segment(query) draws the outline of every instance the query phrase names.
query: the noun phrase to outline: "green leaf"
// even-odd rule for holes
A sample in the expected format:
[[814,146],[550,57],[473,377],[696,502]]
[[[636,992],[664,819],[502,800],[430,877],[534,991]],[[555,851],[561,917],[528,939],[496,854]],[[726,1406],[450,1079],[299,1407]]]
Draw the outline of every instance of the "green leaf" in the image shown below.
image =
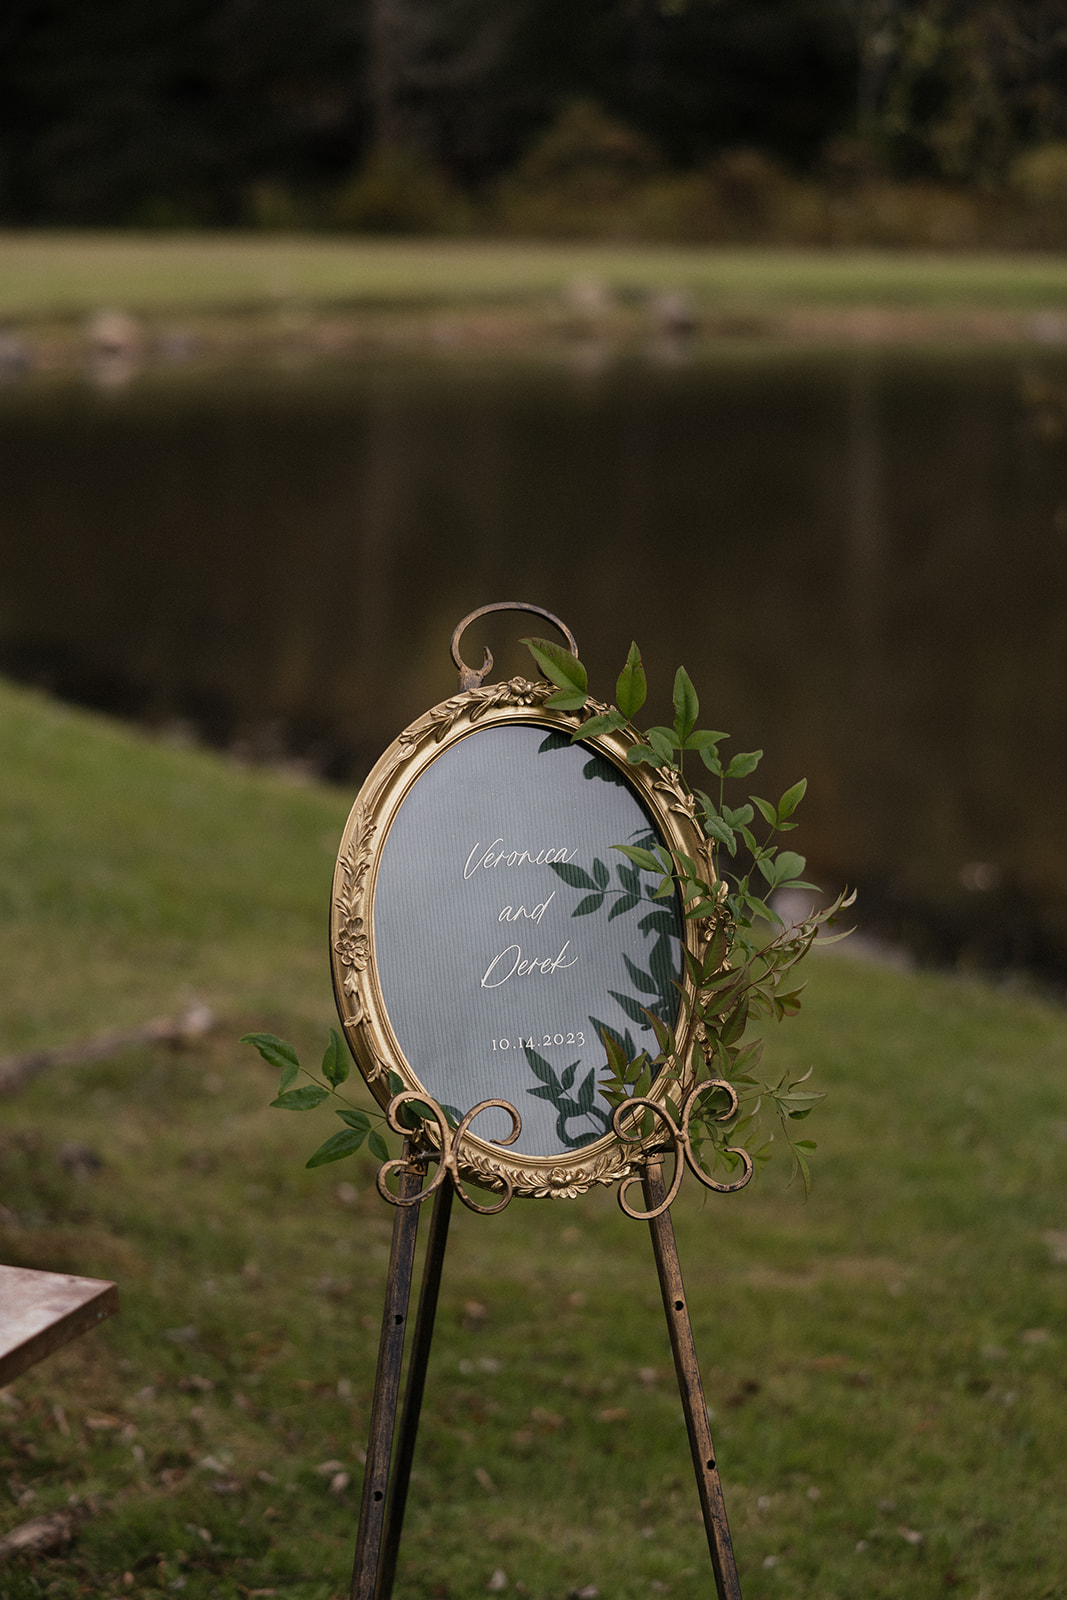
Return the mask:
[[683,869],[685,877],[690,881],[696,883],[700,882],[700,869],[694,859],[681,849],[677,849],[676,853],[677,859]]
[[749,752],[741,752],[734,756],[727,767],[725,776],[731,779],[746,776],[756,768],[762,758],[763,750]]
[[783,794],[777,808],[777,816],[779,824],[791,816],[798,806],[806,793],[807,779],[801,779]]
[[616,712],[611,711],[588,718],[572,735],[571,739],[572,743],[619,729],[625,725],[625,719]]
[[627,1064],[626,1053],[619,1041],[606,1029],[601,1029],[601,1038],[607,1054],[609,1068],[617,1078],[622,1078]]
[[272,1107],[297,1111],[313,1109],[329,1096],[329,1090],[317,1085],[312,1084],[289,1090],[281,1094],[270,1103]]
[[777,826],[778,816],[776,807],[769,802],[757,796],[752,796],[752,802],[760,811],[765,821],[773,827]]
[[566,689],[558,689],[546,698],[545,705],[550,708],[562,710],[575,711],[583,709],[586,703],[587,696],[583,691]]
[[716,930],[710,942],[704,958],[703,971],[709,976],[718,971],[726,957],[729,944],[729,936],[727,927],[724,922]]
[[647,736],[649,743],[656,754],[668,761],[672,761],[675,749],[675,743],[670,731],[658,727],[654,727],[647,730]]
[[700,750],[701,760],[713,775],[720,777],[724,776],[722,764],[716,749],[710,746]]
[[337,1109],[336,1115],[351,1128],[366,1134],[370,1129],[371,1125],[369,1116],[365,1112],[358,1110]]
[[769,887],[773,889],[779,882],[784,875],[779,861],[775,859],[773,852],[769,852],[764,856],[757,858],[756,864]]
[[779,870],[780,877],[795,879],[801,875],[807,866],[805,857],[793,851],[780,851],[776,859],[776,866]]
[[654,750],[651,746],[638,744],[631,747],[627,753],[627,763],[635,765],[645,763],[657,768],[672,764],[673,757],[664,755]]
[[799,1092],[776,1093],[774,1097],[776,1104],[785,1110],[791,1112],[805,1110],[809,1110],[826,1098],[826,1093],[814,1091],[802,1091]]
[[790,1180],[790,1184],[799,1173],[802,1178],[806,1200],[810,1197],[811,1187],[811,1178],[810,1169],[805,1152],[799,1147],[799,1143],[790,1146],[793,1160],[793,1170]]
[[710,812],[705,812],[705,829],[709,836],[726,847],[730,854],[734,854],[736,847],[734,832],[719,816]]
[[729,737],[725,733],[708,730],[695,730],[685,739],[685,749],[699,751],[714,750],[720,741]]
[[626,662],[617,680],[616,695],[618,708],[628,720],[632,719],[642,707],[647,697],[647,681],[639,649],[636,643],[632,641]]
[[405,1127],[413,1130],[419,1127],[420,1122],[436,1122],[435,1114],[429,1106],[423,1102],[416,1100],[406,1103],[399,1111],[398,1118]]
[[604,897],[603,893],[595,893],[585,896],[572,911],[572,917],[576,918],[594,913],[599,910],[603,903]]
[[694,918],[712,916],[720,910],[720,903],[716,900],[701,899],[696,903],[686,907],[686,918]]
[[[527,645],[546,677],[575,702],[573,709],[581,708],[586,703],[588,678],[586,669],[576,656],[564,647],[551,641],[540,639],[526,638],[521,641]],[[548,699],[548,704],[559,703],[557,695]]]
[[714,972],[704,979],[702,986],[703,990],[710,995],[718,992],[735,983],[748,981],[748,975],[746,969],[725,968]]
[[305,1163],[307,1168],[313,1168],[346,1158],[360,1149],[366,1137],[366,1132],[358,1132],[351,1129],[342,1129],[326,1140]]
[[[660,864],[656,857],[649,851],[636,847],[618,845],[611,848],[618,850],[632,860],[643,870],[657,872],[661,870]],[[591,882],[590,887],[596,887]]]
[[768,851],[762,848],[745,823],[735,824],[739,828],[746,846],[756,861],[766,857],[773,857],[774,853],[773,846]]
[[368,1147],[378,1160],[386,1160],[390,1157],[388,1147],[381,1134],[373,1130],[368,1137]]
[[750,892],[746,897],[748,908],[770,923],[782,924],[782,918],[761,899]]
[[299,1068],[294,1065],[290,1064],[282,1071],[279,1086],[279,1095],[288,1089],[297,1078],[299,1074]]
[[270,1033],[250,1033],[243,1036],[239,1042],[250,1044],[257,1049],[263,1059],[270,1065],[280,1070],[292,1067],[299,1070],[299,1063],[294,1047]]
[[684,667],[679,666],[676,673],[673,691],[673,704],[675,712],[675,731],[680,742],[684,743],[695,726],[699,710],[699,703],[695,688]]
[[744,995],[737,1005],[724,1022],[720,1030],[720,1038],[723,1043],[728,1045],[736,1042],[743,1033],[747,1022],[748,1012],[748,998]]
[[330,1028],[330,1041],[323,1056],[322,1067],[323,1076],[335,1088],[345,1082],[349,1075],[350,1069],[348,1051],[344,1040],[336,1030]]
[[606,889],[608,885],[610,876],[609,870],[605,863],[599,858],[594,858],[592,865],[593,867],[593,875],[599,889]]

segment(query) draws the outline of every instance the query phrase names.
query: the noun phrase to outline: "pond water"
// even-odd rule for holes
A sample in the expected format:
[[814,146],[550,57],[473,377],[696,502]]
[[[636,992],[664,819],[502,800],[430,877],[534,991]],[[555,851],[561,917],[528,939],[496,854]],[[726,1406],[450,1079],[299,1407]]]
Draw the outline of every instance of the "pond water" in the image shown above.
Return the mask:
[[[524,598],[557,611],[575,632],[595,692],[607,697],[632,636],[640,641],[654,686],[653,720],[667,719],[672,671],[683,661],[703,695],[702,722],[767,751],[754,791],[773,796],[802,774],[811,784],[795,841],[822,882],[860,886],[859,918],[935,959],[1023,967],[1063,980],[1067,968],[1067,356],[1049,352],[789,355],[753,345],[712,359],[646,361],[587,349],[566,362],[431,357],[267,372],[144,375],[115,390],[35,379],[0,391],[0,670],[83,701],[267,759],[298,758],[351,786],[403,725],[456,688],[447,648],[453,624],[476,605]],[[501,677],[530,669],[514,617],[464,640],[470,661],[490,642]]]

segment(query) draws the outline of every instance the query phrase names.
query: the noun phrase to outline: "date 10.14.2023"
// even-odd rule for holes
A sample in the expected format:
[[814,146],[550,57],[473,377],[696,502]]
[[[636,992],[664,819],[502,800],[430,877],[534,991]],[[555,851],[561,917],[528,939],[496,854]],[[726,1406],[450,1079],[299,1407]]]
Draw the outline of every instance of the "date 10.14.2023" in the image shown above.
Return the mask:
[[521,1035],[514,1039],[504,1038],[492,1040],[492,1048],[494,1052],[512,1049],[535,1049],[540,1050],[558,1046],[573,1046],[584,1047],[586,1041],[584,1031],[575,1031]]

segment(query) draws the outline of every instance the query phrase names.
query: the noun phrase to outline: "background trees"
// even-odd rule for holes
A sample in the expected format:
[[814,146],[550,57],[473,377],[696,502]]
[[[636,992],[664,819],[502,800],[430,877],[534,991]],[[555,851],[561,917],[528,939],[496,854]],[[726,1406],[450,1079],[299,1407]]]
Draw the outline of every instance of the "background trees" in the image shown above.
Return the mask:
[[426,220],[458,227],[473,214],[448,198],[479,204],[575,103],[593,106],[639,141],[663,171],[700,172],[729,150],[754,149],[794,177],[884,176],[1003,187],[1025,153],[1067,141],[1067,24],[1061,0],[160,0],[147,8],[138,0],[12,0],[0,33],[0,221],[9,224],[265,224],[406,225],[399,212],[389,221],[390,195],[411,189],[415,164],[423,171]]

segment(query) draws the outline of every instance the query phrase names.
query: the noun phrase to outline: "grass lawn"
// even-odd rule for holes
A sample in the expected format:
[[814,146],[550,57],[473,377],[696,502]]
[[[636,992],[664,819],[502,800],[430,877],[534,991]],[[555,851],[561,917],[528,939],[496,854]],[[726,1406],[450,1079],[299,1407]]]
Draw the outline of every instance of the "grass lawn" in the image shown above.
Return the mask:
[[898,252],[688,248],[667,246],[446,240],[412,241],[228,234],[154,235],[58,233],[0,233],[0,320],[75,318],[103,305],[149,314],[257,311],[290,304],[323,308],[378,309],[523,305],[557,297],[574,280],[592,279],[624,295],[685,289],[702,308],[771,311],[793,308],[887,307],[936,311],[961,308],[1019,311],[1067,306],[1067,258],[1050,255],[943,254]]
[[[53,1069],[0,1108],[0,1260],[118,1279],[123,1311],[0,1393],[1,1534],[36,1514],[72,1507],[75,1537],[66,1551],[0,1567],[3,1600],[43,1596],[340,1597],[347,1593],[391,1221],[363,1159],[309,1172],[301,1164],[333,1120],[269,1110],[276,1078],[237,1037],[252,1027],[283,1033],[311,1054],[332,1020],[324,926],[332,857],[350,796],[153,741],[12,687],[0,686],[0,969],[4,974],[0,1054],[162,1014],[197,996],[222,1015],[217,1033],[189,1048],[138,1047],[88,1066]],[[830,1097],[809,1126],[819,1143],[813,1199],[806,1206],[773,1164],[749,1192],[702,1202],[690,1183],[674,1213],[745,1599],[1052,1600],[1067,1593],[1067,1335],[1067,1014],[1033,996],[816,953],[804,1012],[771,1041],[781,1064],[810,1065]],[[605,1600],[708,1596],[712,1586],[648,1237],[601,1192],[575,1201],[517,1202],[500,1217],[455,1216],[397,1589],[398,1600],[469,1600],[503,1570],[508,1594],[555,1600],[593,1584]]]

